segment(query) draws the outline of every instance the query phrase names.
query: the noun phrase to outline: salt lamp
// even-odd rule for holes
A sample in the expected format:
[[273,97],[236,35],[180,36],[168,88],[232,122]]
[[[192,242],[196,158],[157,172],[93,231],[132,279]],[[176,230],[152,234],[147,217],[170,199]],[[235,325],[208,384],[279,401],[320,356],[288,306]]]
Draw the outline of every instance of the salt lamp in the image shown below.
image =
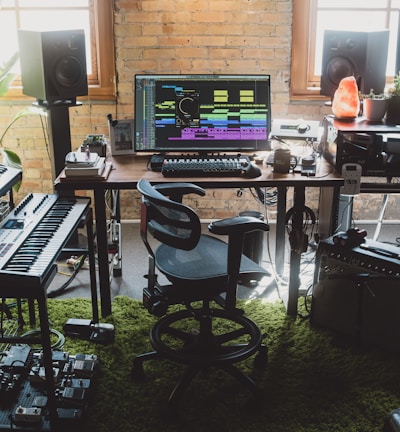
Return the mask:
[[357,117],[360,109],[360,102],[357,83],[355,78],[352,76],[346,77],[341,80],[337,89],[335,92],[332,104],[332,111],[334,115],[338,118],[345,119],[351,119]]

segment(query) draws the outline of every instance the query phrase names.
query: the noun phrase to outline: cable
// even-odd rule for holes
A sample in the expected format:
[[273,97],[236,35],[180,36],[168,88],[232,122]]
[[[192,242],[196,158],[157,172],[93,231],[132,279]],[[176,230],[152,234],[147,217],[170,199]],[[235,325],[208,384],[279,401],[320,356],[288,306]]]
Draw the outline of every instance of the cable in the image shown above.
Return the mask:
[[256,187],[255,189],[254,187],[255,194],[255,196],[252,189],[251,191],[254,197],[257,197],[258,200],[261,204],[269,206],[273,206],[277,204],[277,188],[266,188]]
[[[56,335],[58,339],[57,340],[56,342],[51,345],[51,348],[55,350],[61,350],[63,347],[65,343],[65,336],[59,331],[55,329],[50,329],[50,334]],[[33,336],[41,335],[41,330],[39,329],[34,329],[22,334],[20,338],[27,338]],[[42,350],[40,348],[36,349],[31,349],[37,352]],[[26,344],[25,344],[25,346],[30,346]]]
[[77,265],[76,263],[73,268],[74,269],[70,276],[70,278],[59,288],[55,290],[48,292],[47,297],[50,298],[54,298],[62,294],[64,291],[71,283],[75,278],[78,273],[82,267],[84,263],[87,256],[87,253],[85,253],[79,257],[77,261]]

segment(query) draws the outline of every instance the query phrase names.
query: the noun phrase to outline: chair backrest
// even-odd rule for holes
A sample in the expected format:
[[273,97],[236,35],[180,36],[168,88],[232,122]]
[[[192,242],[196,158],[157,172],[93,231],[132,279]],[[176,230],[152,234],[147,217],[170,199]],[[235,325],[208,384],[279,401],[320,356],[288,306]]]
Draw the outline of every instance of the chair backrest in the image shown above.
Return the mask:
[[[142,179],[137,183],[137,188],[142,196],[141,219],[141,232],[142,238],[147,244],[147,233],[150,233],[154,238],[163,243],[175,248],[185,250],[191,250],[196,246],[200,238],[201,232],[201,224],[198,216],[191,208],[179,202],[172,200],[158,191],[155,186],[153,186],[146,180]],[[183,194],[188,193],[186,189],[183,189]],[[175,187],[174,194],[178,193]]]

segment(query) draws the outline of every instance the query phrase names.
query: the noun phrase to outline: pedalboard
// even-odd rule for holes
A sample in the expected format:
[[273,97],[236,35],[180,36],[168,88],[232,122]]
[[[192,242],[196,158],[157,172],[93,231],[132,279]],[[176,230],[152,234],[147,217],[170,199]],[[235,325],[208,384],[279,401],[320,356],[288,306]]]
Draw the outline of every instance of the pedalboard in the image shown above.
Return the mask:
[[[28,346],[11,346],[8,350],[3,352],[0,361],[0,430],[31,431],[50,431],[51,427],[47,393],[48,389],[43,361],[43,352],[35,352]],[[92,389],[98,363],[98,357],[93,354],[81,354],[71,355],[67,352],[53,350],[52,355],[54,386],[59,432],[81,428]]]

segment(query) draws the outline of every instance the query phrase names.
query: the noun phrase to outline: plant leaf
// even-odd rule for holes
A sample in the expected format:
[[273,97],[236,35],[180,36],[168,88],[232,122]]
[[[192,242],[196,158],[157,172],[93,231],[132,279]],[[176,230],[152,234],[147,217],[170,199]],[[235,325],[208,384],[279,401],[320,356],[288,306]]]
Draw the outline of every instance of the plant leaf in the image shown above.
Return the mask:
[[0,78],[0,97],[5,95],[7,92],[11,83],[14,79],[16,75],[11,73],[7,73],[9,74],[6,74]]
[[19,53],[17,52],[13,54],[13,55],[5,64],[0,67],[0,97],[6,94],[12,81],[13,81],[16,75],[15,73],[11,72],[12,69],[16,63],[19,57]]
[[21,159],[20,158],[16,153],[12,151],[7,149],[1,148],[0,151],[2,156],[3,162],[3,164],[14,168],[21,169],[22,167]]

